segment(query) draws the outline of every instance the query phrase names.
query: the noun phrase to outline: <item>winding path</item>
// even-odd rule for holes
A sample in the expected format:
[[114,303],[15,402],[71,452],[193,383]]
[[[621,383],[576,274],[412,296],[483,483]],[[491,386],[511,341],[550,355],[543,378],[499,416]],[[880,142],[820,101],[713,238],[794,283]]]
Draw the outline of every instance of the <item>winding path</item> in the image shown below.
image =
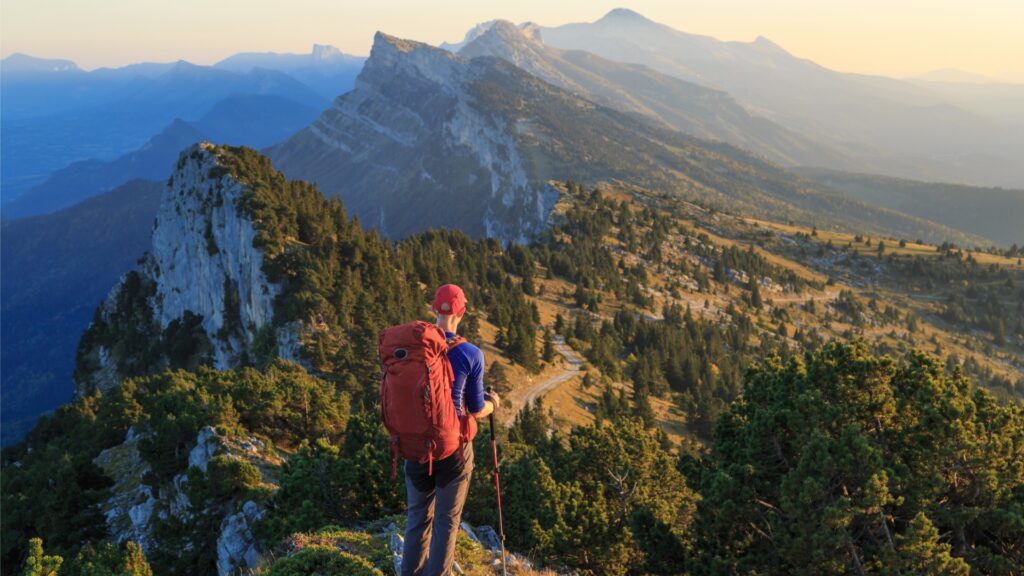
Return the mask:
[[[555,335],[553,341],[556,351],[563,356],[565,363],[564,368],[561,372],[534,385],[513,405],[512,415],[518,414],[527,404],[532,402],[554,389],[559,385],[578,375],[584,360],[580,355],[566,344],[563,337]],[[506,426],[511,426],[515,418],[506,421]]]

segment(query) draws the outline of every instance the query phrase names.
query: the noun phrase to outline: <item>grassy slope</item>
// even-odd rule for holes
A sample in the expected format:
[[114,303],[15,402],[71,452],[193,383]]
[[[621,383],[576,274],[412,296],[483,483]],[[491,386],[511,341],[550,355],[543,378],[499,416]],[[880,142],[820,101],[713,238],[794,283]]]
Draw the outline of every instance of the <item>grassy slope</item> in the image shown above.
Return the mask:
[[[931,293],[914,292],[885,277],[853,279],[848,282],[841,281],[818,290],[808,290],[798,294],[768,292],[765,296],[770,305],[755,315],[755,322],[763,334],[777,334],[780,322],[770,314],[771,304],[784,309],[788,318],[782,323],[790,337],[797,330],[817,329],[824,337],[847,338],[852,332],[874,344],[897,350],[914,347],[944,354],[955,354],[962,360],[970,357],[998,375],[1016,379],[1024,379],[1024,350],[1011,346],[993,347],[990,334],[976,331],[967,333],[946,323],[936,314],[935,305],[945,297],[942,287]],[[852,250],[868,259],[877,258],[877,236],[871,245],[856,241],[853,233],[819,231],[795,225],[711,212],[676,200],[657,199],[635,187],[605,186],[605,193],[631,203],[636,211],[646,205],[672,209],[680,223],[691,228],[694,234],[706,233],[716,246],[753,246],[773,264],[792,271],[809,280],[822,282],[828,279],[828,270],[815,269],[814,260],[792,248],[791,240],[803,234],[814,245],[824,246],[830,241],[837,246],[852,244]],[[643,313],[651,318],[659,318],[661,306],[672,301],[691,306],[695,314],[720,318],[731,303],[751,314],[742,299],[745,291],[732,285],[727,292],[713,282],[710,294],[685,289],[675,298],[664,289],[673,278],[650,267],[655,304]],[[584,389],[581,376],[570,379],[546,395],[544,404],[554,411],[556,425],[563,431],[594,420],[593,412],[603,387],[599,385]],[[883,309],[888,305],[913,313],[920,320],[917,330],[911,334],[904,325],[874,317],[867,327],[857,328],[825,304],[834,301],[842,289],[852,290],[856,299],[866,305],[874,297]],[[535,298],[544,326],[552,326],[556,312],[567,318],[575,312],[572,296],[575,287],[561,279],[537,280],[537,286],[543,286],[543,293]],[[668,398],[651,398],[660,426],[675,444],[694,438],[685,426],[687,415]],[[911,242],[900,248],[897,239],[886,239],[887,251],[903,257],[939,258],[936,246]],[[1019,260],[977,252],[973,256],[983,265],[997,265],[1024,279],[1024,265]],[[603,294],[600,317],[611,318],[621,305],[612,294]],[[511,396],[522,395],[533,381],[521,375]],[[632,390],[630,381],[612,383],[614,387]],[[817,305],[816,313],[806,310],[806,302],[813,299]],[[678,245],[677,238],[669,238],[668,245]],[[553,373],[550,365],[540,377]],[[616,244],[615,238],[607,238],[610,245]],[[763,238],[771,231],[771,239]]]
[[978,187],[953,184],[924,182],[867,174],[856,174],[820,169],[801,168],[796,172],[862,201],[931,220],[1005,245],[1024,244],[1024,190]]

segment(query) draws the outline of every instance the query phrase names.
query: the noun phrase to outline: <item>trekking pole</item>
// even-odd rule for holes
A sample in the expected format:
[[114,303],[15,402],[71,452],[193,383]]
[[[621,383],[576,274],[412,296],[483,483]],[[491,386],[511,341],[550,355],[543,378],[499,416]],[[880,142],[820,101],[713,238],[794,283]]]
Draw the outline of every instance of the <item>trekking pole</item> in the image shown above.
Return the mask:
[[[501,550],[502,570],[502,576],[507,576],[507,571],[505,553],[503,525],[499,473],[499,466],[495,433],[494,420],[494,410],[489,416],[490,430],[492,449],[494,473],[494,478],[497,500],[499,534]],[[492,389],[489,385],[486,392],[490,393]]]

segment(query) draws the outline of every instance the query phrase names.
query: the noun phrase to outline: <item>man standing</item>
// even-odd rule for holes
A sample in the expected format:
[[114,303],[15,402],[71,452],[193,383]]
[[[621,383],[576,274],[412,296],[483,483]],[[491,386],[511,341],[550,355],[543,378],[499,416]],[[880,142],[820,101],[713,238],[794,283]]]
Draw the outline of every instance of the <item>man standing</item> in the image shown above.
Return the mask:
[[[402,576],[446,576],[451,569],[462,511],[468,492],[474,457],[472,443],[467,441],[463,449],[444,459],[428,464],[406,459],[404,468],[406,481],[408,510],[402,564]],[[495,410],[499,399],[495,393],[485,393],[483,385],[484,359],[482,351],[477,347],[457,337],[457,330],[466,310],[466,299],[461,287],[447,283],[436,290],[433,306],[437,326],[443,329],[449,344],[448,357],[454,376],[452,388],[452,400],[461,421],[464,413],[475,419],[487,417]]]

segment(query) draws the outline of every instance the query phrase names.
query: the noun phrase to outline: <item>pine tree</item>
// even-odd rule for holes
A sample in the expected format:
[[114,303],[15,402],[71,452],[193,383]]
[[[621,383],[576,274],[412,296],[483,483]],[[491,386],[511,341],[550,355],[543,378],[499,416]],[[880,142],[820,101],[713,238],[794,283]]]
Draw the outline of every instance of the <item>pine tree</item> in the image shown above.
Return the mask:
[[61,571],[61,576],[152,576],[153,572],[140,546],[132,541],[128,541],[121,547],[108,543],[95,546],[88,545],[80,551],[73,561]]
[[939,532],[923,512],[918,512],[907,528],[904,534],[897,535],[897,549],[893,563],[894,573],[901,573],[905,575],[968,576],[971,571],[970,566],[961,558],[952,557],[950,553],[951,545],[939,542]]
[[557,313],[554,320],[553,328],[555,333],[561,335],[565,336],[566,323],[564,318],[561,313]]
[[555,357],[555,349],[550,328],[545,328],[543,335],[543,341],[542,358],[545,363],[551,363]]
[[760,284],[752,274],[749,279],[748,286],[750,293],[750,299],[752,307],[759,310],[763,305],[762,298],[760,292]]
[[49,556],[44,554],[43,547],[43,541],[39,538],[33,538],[29,540],[29,548],[28,555],[22,569],[21,576],[57,576],[63,562],[63,558],[59,556]]
[[[1005,545],[1021,533],[1005,510],[1021,510],[1018,489],[1024,482],[1024,447],[991,441],[1024,433],[1024,413],[1019,406],[997,403],[989,393],[973,389],[955,364],[950,374],[938,359],[912,352],[902,363],[872,355],[863,342],[848,345],[834,344],[783,364],[775,359],[748,371],[742,397],[717,421],[713,458],[684,468],[703,497],[695,547],[697,573],[871,573],[902,555],[910,562],[902,574],[964,573],[964,561],[980,573],[992,573],[1024,561],[1021,549]],[[937,533],[954,533],[953,547],[938,542]],[[928,513],[903,526],[892,518],[916,516]]]

